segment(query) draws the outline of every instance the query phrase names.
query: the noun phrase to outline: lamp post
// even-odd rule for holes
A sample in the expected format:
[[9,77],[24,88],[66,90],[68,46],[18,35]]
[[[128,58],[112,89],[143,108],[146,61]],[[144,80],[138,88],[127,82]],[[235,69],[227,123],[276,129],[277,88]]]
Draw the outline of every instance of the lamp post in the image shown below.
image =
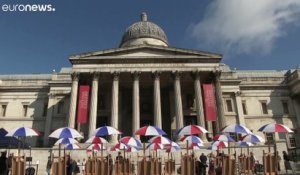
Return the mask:
[[38,159],[36,162],[36,175],[38,175],[38,171],[39,161]]

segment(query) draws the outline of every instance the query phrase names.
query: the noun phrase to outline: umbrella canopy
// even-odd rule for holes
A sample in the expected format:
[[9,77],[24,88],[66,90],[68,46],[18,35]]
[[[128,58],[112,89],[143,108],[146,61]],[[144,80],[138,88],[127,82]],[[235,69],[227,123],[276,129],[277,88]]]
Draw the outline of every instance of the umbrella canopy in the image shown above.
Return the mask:
[[106,148],[101,144],[92,144],[88,146],[87,149],[88,150],[101,150],[101,148],[104,149]]
[[166,152],[170,153],[171,152],[175,152],[180,150],[182,149],[178,146],[179,147],[175,146],[165,146],[166,150]]
[[150,143],[159,143],[164,145],[167,144],[171,144],[172,142],[169,138],[162,136],[157,136],[153,137],[147,141]]
[[137,130],[135,134],[137,135],[148,136],[166,135],[167,135],[163,130],[155,126],[145,126]]
[[218,134],[213,137],[213,141],[218,141],[231,142],[235,142],[235,140],[231,137],[224,134]]
[[85,143],[100,144],[105,144],[109,142],[105,139],[101,137],[100,137],[93,136],[89,138]]
[[189,125],[187,126],[186,126],[180,129],[178,133],[178,135],[188,135],[203,134],[209,132],[204,128],[200,126],[196,125]]
[[248,147],[253,145],[254,144],[250,142],[238,141],[237,144],[241,147]]
[[148,145],[147,148],[147,149],[154,150],[159,150],[164,148],[164,146],[162,144],[158,143],[152,143]]
[[18,145],[22,145],[23,148],[29,148],[29,147],[28,143],[24,142],[21,141],[14,137],[6,137],[7,132],[8,133],[4,128],[0,128],[0,148],[18,148]]
[[264,132],[268,132],[272,133],[276,132],[287,133],[292,133],[293,131],[286,126],[282,124],[274,123],[269,124],[263,125],[261,128],[260,127],[258,131]]
[[12,130],[5,135],[8,137],[22,137],[35,136],[39,136],[39,133],[35,130],[31,128],[27,127],[20,127],[16,128]]
[[134,147],[130,147],[125,151],[128,152],[138,152],[140,150],[138,148]]
[[179,147],[180,148],[180,146],[178,144],[178,143],[172,141],[170,144],[163,145],[166,147]]
[[210,146],[209,145],[208,149],[215,150],[221,149],[227,147],[228,145],[228,143],[227,142],[219,141],[214,141],[216,142],[212,142]]
[[265,141],[265,139],[264,139],[258,135],[253,134],[249,134],[244,136],[241,138],[242,143],[243,142],[258,143],[266,142]]
[[223,133],[241,133],[252,134],[252,133],[249,129],[242,125],[238,124],[231,124],[225,127],[221,130]]
[[129,148],[129,146],[125,144],[120,142],[120,143],[115,144],[112,148],[113,149],[120,150],[124,150],[125,148],[125,150]]
[[81,147],[79,145],[75,144],[67,144],[64,148],[68,150],[78,149]]
[[125,137],[124,137],[119,140],[120,142],[132,147],[142,147],[142,146],[141,142],[137,139],[133,137],[127,136]]
[[202,146],[204,145],[201,143],[192,143],[188,145],[188,149],[195,150],[199,150],[201,145]]
[[93,135],[100,137],[99,136],[115,135],[122,134],[122,132],[121,132],[117,129],[113,127],[109,126],[102,126],[104,127],[100,127],[95,130]]
[[179,140],[183,142],[189,141],[187,142],[191,143],[203,143],[203,142],[199,137],[195,136],[191,135],[193,136],[185,136]]
[[76,130],[72,128],[66,127],[61,128],[57,129],[50,134],[49,137],[61,139],[59,138],[83,138],[83,136]]
[[65,144],[69,144],[78,143],[78,141],[72,138],[62,138],[57,141],[56,142],[54,145]]

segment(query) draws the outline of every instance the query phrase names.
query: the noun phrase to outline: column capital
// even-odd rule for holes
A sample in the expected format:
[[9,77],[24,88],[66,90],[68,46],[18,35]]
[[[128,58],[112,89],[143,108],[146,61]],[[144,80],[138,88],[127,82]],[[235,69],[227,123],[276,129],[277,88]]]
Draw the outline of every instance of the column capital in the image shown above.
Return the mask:
[[100,72],[93,72],[91,73],[93,77],[93,81],[98,81],[98,80],[100,77]]
[[191,72],[191,75],[194,80],[199,80],[200,78],[200,72],[198,71],[195,71]]
[[78,81],[80,76],[80,73],[78,72],[74,72],[71,74],[72,80],[73,81]]
[[120,72],[118,72],[114,71],[116,72],[111,72],[112,77],[114,81],[118,81],[119,79]]
[[131,72],[132,76],[134,80],[139,80],[139,78],[141,74],[141,72],[139,71],[133,71],[135,72]]
[[174,71],[173,70],[172,75],[175,80],[179,80],[182,74],[182,73],[178,71]]
[[156,71],[152,72],[152,78],[155,79],[159,79],[161,74],[161,72],[159,71]]

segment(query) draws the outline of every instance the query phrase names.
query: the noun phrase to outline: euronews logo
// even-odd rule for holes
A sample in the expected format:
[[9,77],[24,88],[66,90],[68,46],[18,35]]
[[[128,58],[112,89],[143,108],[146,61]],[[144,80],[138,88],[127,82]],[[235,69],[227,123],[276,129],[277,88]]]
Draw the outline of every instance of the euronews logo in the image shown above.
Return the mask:
[[1,6],[1,10],[5,12],[51,12],[55,11],[55,8],[51,5],[53,4],[4,4]]

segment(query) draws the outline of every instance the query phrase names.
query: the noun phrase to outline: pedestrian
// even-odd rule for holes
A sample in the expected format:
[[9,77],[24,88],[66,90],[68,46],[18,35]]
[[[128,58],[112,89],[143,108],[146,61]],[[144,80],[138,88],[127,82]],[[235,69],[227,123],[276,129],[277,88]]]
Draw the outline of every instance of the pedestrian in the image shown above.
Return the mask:
[[277,156],[277,170],[280,171],[281,171],[280,163],[281,161],[281,157],[278,152],[279,151],[276,151],[276,155],[274,156]]
[[113,160],[110,153],[109,155],[108,153],[107,160],[107,161],[109,165],[109,175],[112,175],[113,167]]
[[255,165],[256,159],[253,153],[254,152],[250,152],[250,162],[251,172],[254,173],[255,169]]
[[6,152],[1,152],[0,163],[0,175],[7,175],[8,169],[8,160],[6,156]]
[[207,159],[208,160],[206,155],[203,154],[205,153],[202,153],[199,159],[200,159],[200,164],[201,162],[200,166],[201,170],[200,168],[201,175],[206,175],[206,168],[208,167],[207,163]]
[[9,175],[12,170],[11,167],[12,169],[12,163],[13,153],[11,153],[8,158],[8,168],[7,175]]
[[281,152],[283,153],[284,166],[285,166],[286,173],[288,173],[288,170],[292,170],[293,174],[295,174],[294,170],[294,166],[292,161],[291,161],[289,156],[286,151]]
[[47,174],[50,175],[51,173],[51,171],[52,161],[50,156],[48,156],[48,159],[46,167]]
[[66,169],[67,175],[72,175],[72,160],[70,156],[68,154],[66,157]]

